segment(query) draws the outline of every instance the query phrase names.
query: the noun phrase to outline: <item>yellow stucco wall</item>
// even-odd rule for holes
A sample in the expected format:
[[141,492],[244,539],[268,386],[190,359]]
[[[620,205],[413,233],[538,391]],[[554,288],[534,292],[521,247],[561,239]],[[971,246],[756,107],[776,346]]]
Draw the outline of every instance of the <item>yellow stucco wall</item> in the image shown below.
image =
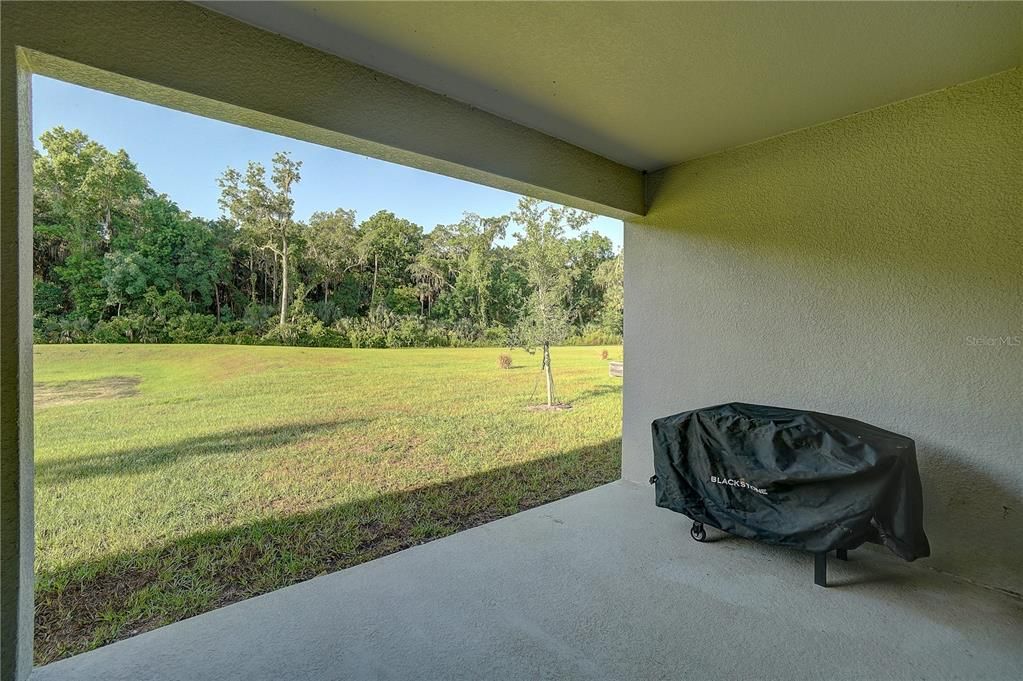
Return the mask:
[[642,481],[652,472],[649,423],[656,416],[733,400],[815,409],[854,417],[909,435],[917,442],[933,556],[926,564],[988,584],[1023,593],[1023,234],[1023,71],[1015,70],[673,167],[650,178],[650,215],[626,228],[626,337],[624,477]]

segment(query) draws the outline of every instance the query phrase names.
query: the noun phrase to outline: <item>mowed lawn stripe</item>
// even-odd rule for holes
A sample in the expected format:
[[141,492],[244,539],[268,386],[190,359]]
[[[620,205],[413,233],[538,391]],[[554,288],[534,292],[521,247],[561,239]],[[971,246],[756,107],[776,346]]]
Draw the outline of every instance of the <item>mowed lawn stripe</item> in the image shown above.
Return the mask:
[[[492,348],[371,350],[234,346],[81,345],[35,347],[35,378],[40,396],[36,411],[36,658],[41,664],[327,572],[349,566],[617,479],[620,465],[621,379],[609,377],[602,350],[620,360],[621,347],[556,348],[551,352],[558,396],[574,408],[560,413],[530,412],[525,407],[544,398],[538,355]],[[497,368],[501,353],[513,356],[512,369]]]

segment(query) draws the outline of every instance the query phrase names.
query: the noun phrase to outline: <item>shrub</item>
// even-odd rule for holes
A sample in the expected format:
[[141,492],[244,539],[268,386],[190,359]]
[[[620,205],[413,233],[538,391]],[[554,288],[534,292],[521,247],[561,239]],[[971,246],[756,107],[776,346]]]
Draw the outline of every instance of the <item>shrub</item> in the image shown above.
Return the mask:
[[350,348],[382,348],[386,347],[387,338],[385,330],[367,320],[351,319],[345,319],[335,325],[335,330],[342,333],[347,337]]
[[225,320],[217,323],[211,335],[215,337],[222,336],[237,335],[246,333],[248,330],[245,324],[239,320],[229,321]]
[[92,326],[90,320],[84,317],[50,317],[43,315],[35,315],[34,320],[34,343],[86,343],[91,340]]
[[565,341],[565,345],[578,346],[584,346],[617,345],[622,343],[622,336],[596,325],[587,325],[576,334]]
[[160,332],[159,328],[155,328],[149,319],[140,314],[128,313],[111,319],[98,322],[95,326],[91,335],[93,341],[101,343],[151,343],[163,341],[164,337]]
[[489,347],[507,347],[509,335],[506,327],[499,325],[494,325],[484,330],[482,340],[482,344]]
[[512,357],[507,354],[500,354],[498,360],[498,367],[502,369],[510,369],[512,366]]
[[416,314],[421,310],[421,305],[417,291],[413,287],[400,286],[391,290],[388,294],[385,301],[386,307],[390,310],[402,316],[407,316]]
[[171,341],[177,343],[205,343],[213,335],[217,326],[217,322],[215,316],[188,312],[170,319],[167,325],[167,334]]
[[296,288],[294,302],[289,306],[287,321],[283,324],[272,324],[262,338],[264,344],[315,347],[347,347],[350,343],[345,335],[334,329],[328,327],[312,313],[307,310],[305,301],[306,289],[301,285]]
[[262,344],[262,339],[248,331],[240,331],[242,332],[231,333],[211,336],[206,342],[213,344],[240,345],[258,345]]
[[263,327],[274,314],[275,311],[273,307],[252,302],[248,304],[243,313],[243,321],[246,327],[253,329],[258,329]]
[[34,312],[38,315],[58,315],[62,310],[65,303],[65,297],[63,289],[54,283],[37,278],[33,282],[33,292]]
[[380,308],[367,318],[341,318],[331,327],[332,331],[344,337],[350,347],[357,348],[445,347],[454,344],[452,336],[443,326],[415,315],[398,315],[385,308]]
[[283,324],[278,324],[272,325],[266,333],[262,336],[262,340],[271,345],[286,345],[284,346],[298,345],[303,333],[302,328],[298,325],[288,322]]
[[426,332],[425,326],[422,321],[412,317],[404,317],[395,322],[386,332],[386,347],[392,348],[411,347],[419,346],[423,344],[425,340]]

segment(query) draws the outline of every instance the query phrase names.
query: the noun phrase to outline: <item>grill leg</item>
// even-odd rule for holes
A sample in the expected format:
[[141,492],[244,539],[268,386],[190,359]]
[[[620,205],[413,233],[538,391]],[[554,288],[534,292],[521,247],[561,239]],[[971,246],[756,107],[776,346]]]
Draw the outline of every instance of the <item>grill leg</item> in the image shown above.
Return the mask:
[[814,584],[823,587],[827,587],[827,552],[818,552],[814,554]]
[[848,561],[847,549],[836,549],[836,556],[839,560]]

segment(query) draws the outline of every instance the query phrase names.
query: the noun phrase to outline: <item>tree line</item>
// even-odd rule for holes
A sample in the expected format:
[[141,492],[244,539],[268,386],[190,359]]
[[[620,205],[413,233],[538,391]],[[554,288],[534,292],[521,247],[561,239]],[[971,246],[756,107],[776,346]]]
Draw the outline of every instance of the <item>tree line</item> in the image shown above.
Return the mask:
[[[243,169],[227,168],[218,179],[222,215],[213,220],[194,216],[154,189],[123,149],[113,153],[80,131],[58,127],[42,133],[34,161],[34,264],[35,336],[37,342],[119,342],[258,343],[350,347],[387,347],[476,345],[544,347],[552,343],[620,343],[622,328],[622,256],[605,236],[585,229],[593,215],[523,197],[509,215],[483,216],[467,212],[457,224],[436,226],[430,231],[385,209],[360,221],[354,211],[343,208],[315,213],[305,222],[295,219],[294,188],[301,180],[302,163],[281,152],[267,166],[252,161]],[[509,233],[515,237],[512,245],[503,245]]]

